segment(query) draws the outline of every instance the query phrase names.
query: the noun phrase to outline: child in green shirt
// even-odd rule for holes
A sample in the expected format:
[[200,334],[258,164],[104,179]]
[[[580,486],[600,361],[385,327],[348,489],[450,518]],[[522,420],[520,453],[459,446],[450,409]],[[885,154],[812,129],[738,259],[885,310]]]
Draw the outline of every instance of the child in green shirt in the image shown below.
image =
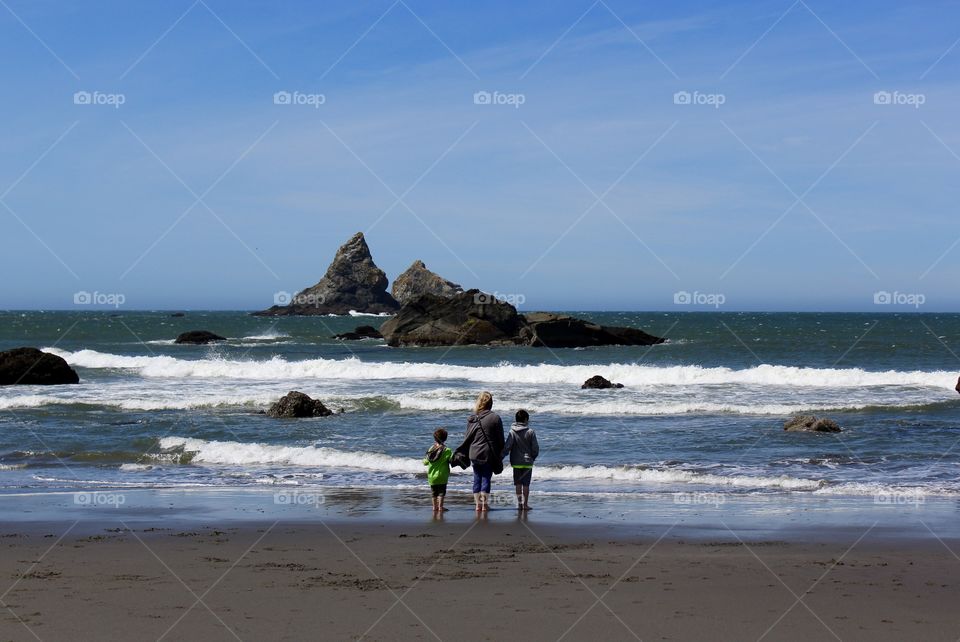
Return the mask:
[[434,512],[445,512],[444,503],[450,469],[450,461],[453,451],[445,445],[449,433],[444,428],[438,428],[433,434],[435,442],[427,452],[423,463],[428,467],[428,481],[432,491]]

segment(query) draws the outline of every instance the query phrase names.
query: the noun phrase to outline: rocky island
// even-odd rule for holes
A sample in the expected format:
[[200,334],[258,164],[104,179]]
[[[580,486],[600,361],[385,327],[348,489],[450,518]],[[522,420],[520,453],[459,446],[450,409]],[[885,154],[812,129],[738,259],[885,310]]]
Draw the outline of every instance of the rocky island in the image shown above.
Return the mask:
[[[523,346],[557,348],[569,348],[618,345],[645,346],[663,343],[664,339],[635,328],[604,326],[567,315],[542,312],[521,314],[511,305],[477,289],[465,291],[460,285],[445,279],[427,268],[423,261],[417,260],[393,282],[392,294],[387,292],[388,278],[375,264],[363,234],[358,232],[339,248],[324,277],[315,285],[299,292],[288,301],[253,314],[261,316],[320,315],[344,315],[353,312],[372,314],[395,313],[394,317],[385,322],[378,332],[389,346],[452,346],[456,345]],[[362,326],[353,332],[342,333],[333,337],[344,340],[380,338],[375,328]]]
[[614,345],[651,345],[663,343],[664,339],[634,328],[603,326],[569,316],[542,312],[522,315],[511,305],[475,289],[449,297],[425,294],[403,306],[395,316],[384,323],[380,330],[389,346],[418,346],[488,345],[495,346],[524,345],[534,347],[563,348]]

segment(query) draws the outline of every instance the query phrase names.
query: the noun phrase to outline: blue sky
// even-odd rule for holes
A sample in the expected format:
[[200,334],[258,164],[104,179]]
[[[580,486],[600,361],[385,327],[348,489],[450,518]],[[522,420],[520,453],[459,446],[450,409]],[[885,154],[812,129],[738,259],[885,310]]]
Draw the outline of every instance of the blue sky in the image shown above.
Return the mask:
[[[365,231],[377,264],[393,279],[415,259],[464,286],[523,296],[525,309],[714,309],[674,303],[680,291],[730,310],[960,311],[956,279],[960,248],[960,131],[957,126],[960,8],[957,2],[573,2],[482,2],[258,3],[216,0],[151,3],[4,0],[0,7],[0,50],[5,100],[0,101],[0,225],[4,242],[0,308],[73,308],[76,291],[123,294],[125,308],[254,309],[270,306],[276,291],[295,291],[318,281],[337,247],[355,231]],[[303,104],[274,104],[275,92],[288,92]],[[474,104],[476,92],[488,92],[504,104]],[[895,303],[878,308],[875,293],[889,292]],[[88,92],[94,104],[74,104],[74,92]]]

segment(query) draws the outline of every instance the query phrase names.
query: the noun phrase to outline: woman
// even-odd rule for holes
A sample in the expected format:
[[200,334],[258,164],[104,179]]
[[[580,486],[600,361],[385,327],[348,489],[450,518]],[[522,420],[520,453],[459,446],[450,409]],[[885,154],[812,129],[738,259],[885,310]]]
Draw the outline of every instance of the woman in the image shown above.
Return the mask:
[[489,499],[491,479],[496,467],[502,472],[502,454],[504,446],[503,424],[499,416],[492,412],[493,398],[491,393],[484,391],[478,397],[475,404],[475,413],[469,417],[464,442],[457,448],[457,452],[466,452],[474,471],[473,492],[477,513],[489,510]]

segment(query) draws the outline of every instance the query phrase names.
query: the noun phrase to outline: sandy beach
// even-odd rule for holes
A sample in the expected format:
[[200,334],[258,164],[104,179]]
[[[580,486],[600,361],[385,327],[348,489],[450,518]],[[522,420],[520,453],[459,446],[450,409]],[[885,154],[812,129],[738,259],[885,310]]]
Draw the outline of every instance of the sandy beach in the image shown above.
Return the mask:
[[743,539],[735,532],[717,538],[689,538],[670,530],[657,537],[630,537],[599,522],[578,526],[540,523],[533,512],[525,519],[504,508],[483,519],[462,519],[466,506],[456,506],[454,519],[432,520],[429,511],[382,524],[370,519],[335,519],[311,522],[269,521],[183,528],[163,519],[152,525],[75,522],[6,524],[0,533],[0,575],[4,580],[0,640],[130,639],[287,640],[321,637],[327,639],[522,639],[905,640],[955,640],[960,634],[960,617],[957,613],[959,560],[939,541],[892,540],[858,529],[824,531],[816,541],[804,543],[769,539]]
[[960,227],[958,223],[960,2],[631,2],[627,0],[292,2],[65,2],[0,0],[5,99],[0,106],[0,544],[0,641],[542,640],[960,642]]

